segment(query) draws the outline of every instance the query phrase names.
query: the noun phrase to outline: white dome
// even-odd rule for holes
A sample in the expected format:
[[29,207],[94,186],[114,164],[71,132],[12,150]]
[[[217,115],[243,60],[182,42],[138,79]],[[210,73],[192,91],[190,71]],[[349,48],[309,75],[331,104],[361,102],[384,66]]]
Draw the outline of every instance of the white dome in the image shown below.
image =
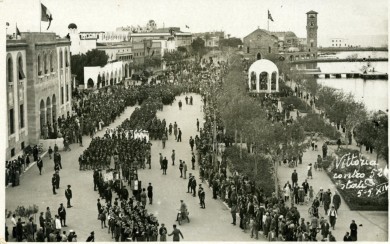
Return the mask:
[[278,72],[278,68],[277,67],[272,61],[264,59],[259,59],[261,60],[258,60],[251,65],[248,71],[249,75],[252,71],[254,71],[259,74],[264,71],[268,72],[269,73],[276,72],[274,71]]

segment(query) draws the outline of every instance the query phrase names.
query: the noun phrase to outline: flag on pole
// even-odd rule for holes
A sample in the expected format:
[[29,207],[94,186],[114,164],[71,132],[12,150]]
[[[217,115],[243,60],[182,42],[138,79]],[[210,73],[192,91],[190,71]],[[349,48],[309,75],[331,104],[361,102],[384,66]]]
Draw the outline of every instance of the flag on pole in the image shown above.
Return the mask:
[[6,22],[6,26],[8,27],[9,26],[9,22]]
[[268,19],[272,21],[274,21],[271,14],[269,10],[268,11]]
[[187,24],[186,27],[188,30],[190,28]]
[[21,36],[21,34],[17,26],[16,27],[16,36]]
[[41,21],[45,22],[49,22],[49,24],[47,28],[47,30],[48,30],[51,24],[52,19],[53,21],[52,15],[48,9],[42,4],[41,5]]

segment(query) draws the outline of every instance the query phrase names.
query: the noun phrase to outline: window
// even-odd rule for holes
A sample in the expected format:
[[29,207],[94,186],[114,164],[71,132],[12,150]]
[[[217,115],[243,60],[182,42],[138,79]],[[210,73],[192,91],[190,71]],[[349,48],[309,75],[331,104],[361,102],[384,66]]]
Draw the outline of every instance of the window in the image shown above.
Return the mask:
[[25,141],[21,142],[21,149],[22,151],[25,147],[25,142],[23,142]]
[[271,53],[271,47],[269,47],[268,50],[269,53]]
[[15,133],[14,120],[14,109],[10,109],[9,112],[9,131],[10,135],[14,134]]
[[52,53],[50,53],[49,58],[50,71],[53,72],[54,72],[53,60],[53,56]]
[[41,64],[41,58],[39,54],[38,57],[38,61],[37,59],[38,65],[38,76],[41,76],[42,74],[42,72],[41,67],[42,69]]
[[68,103],[69,99],[69,87],[70,86],[66,85],[66,100]]
[[61,87],[61,104],[64,104],[64,87]]
[[21,80],[25,78],[25,75],[23,69],[23,60],[21,56],[18,59],[18,74],[19,80]]
[[44,69],[44,73],[47,74],[48,73],[47,60],[47,56],[45,53],[43,57]]
[[312,41],[311,43],[311,47],[314,47],[314,43]]
[[69,67],[68,53],[67,49],[65,49],[65,63],[66,67]]
[[60,61],[59,59],[60,69],[64,68],[63,67],[63,54],[61,49],[60,51],[60,56],[59,57]]
[[247,48],[247,52],[248,54],[250,50],[248,46]]
[[20,128],[24,128],[24,106],[25,105],[21,104],[20,103],[19,114]]
[[15,155],[15,148],[12,148],[11,151],[11,157],[14,157]]
[[13,64],[12,59],[10,56],[7,61],[7,81],[9,82],[13,82]]

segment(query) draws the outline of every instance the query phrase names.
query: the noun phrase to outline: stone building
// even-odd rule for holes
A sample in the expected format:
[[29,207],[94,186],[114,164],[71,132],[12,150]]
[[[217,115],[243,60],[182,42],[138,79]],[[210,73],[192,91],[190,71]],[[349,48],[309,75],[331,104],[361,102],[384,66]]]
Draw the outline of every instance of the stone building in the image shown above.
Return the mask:
[[[258,29],[243,38],[243,45],[244,57],[252,61],[262,59],[273,59],[277,58],[281,60],[285,60],[288,62],[293,62],[301,60],[310,59],[316,60],[317,56],[318,46],[317,47],[318,32],[317,17],[318,13],[314,11],[310,11],[306,13],[307,18],[306,25],[306,38],[298,38],[295,33],[290,31],[272,32],[262,29]],[[302,69],[312,69],[316,67],[315,61],[311,62],[307,62],[304,64],[296,64],[295,67]]]
[[279,40],[277,36],[272,34],[268,31],[262,29],[258,29],[243,38],[243,48],[245,55],[250,57],[250,59],[255,59],[257,60],[265,58],[265,59],[269,59],[271,55],[279,53]]
[[71,87],[70,54],[70,40],[59,38],[53,33],[22,32],[20,37],[16,40],[7,40],[6,52],[7,52],[6,60],[7,92],[7,117],[8,138],[7,147],[7,157],[12,157],[21,151],[24,146],[38,144],[43,135],[43,128],[49,125],[54,129],[56,126],[57,118],[61,116],[67,116],[71,111]]

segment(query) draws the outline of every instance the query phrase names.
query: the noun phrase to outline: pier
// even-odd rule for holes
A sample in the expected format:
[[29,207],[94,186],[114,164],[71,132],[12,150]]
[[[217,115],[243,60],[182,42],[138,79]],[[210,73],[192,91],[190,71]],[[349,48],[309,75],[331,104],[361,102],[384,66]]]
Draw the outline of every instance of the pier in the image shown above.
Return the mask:
[[327,79],[332,78],[352,78],[373,79],[383,79],[387,80],[388,79],[388,75],[387,73],[377,72],[376,71],[372,72],[363,72],[359,71],[343,72],[340,73],[336,72],[332,72],[326,73],[328,72],[314,71],[306,71],[302,74],[309,76],[313,76],[316,78],[323,78]]

